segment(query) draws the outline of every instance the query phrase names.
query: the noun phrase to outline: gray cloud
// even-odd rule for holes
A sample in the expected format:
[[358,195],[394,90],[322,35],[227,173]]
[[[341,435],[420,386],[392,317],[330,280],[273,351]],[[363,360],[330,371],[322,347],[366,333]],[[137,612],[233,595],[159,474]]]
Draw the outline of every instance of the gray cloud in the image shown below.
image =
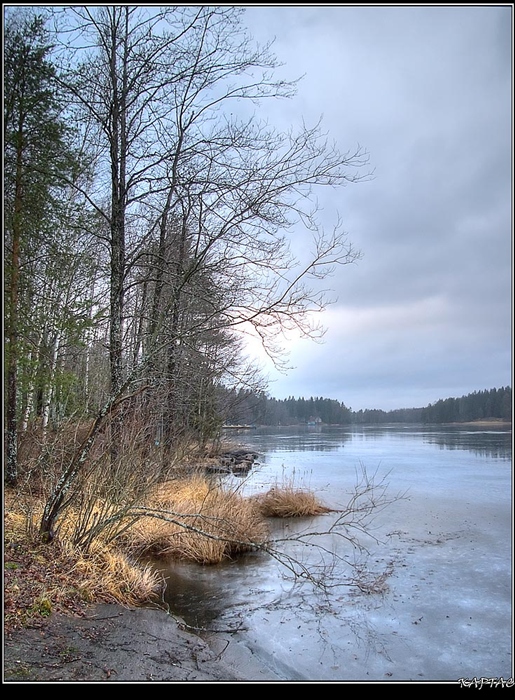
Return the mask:
[[285,65],[280,72],[285,78],[306,74],[293,101],[264,105],[262,114],[281,127],[304,120],[313,124],[323,113],[325,129],[344,152],[359,143],[368,149],[375,174],[373,181],[319,194],[322,219],[330,228],[339,210],[350,239],[364,254],[359,264],[339,269],[331,282],[339,301],[323,317],[328,329],[324,345],[290,342],[291,362],[297,368],[284,377],[272,373],[271,393],[276,396],[321,395],[341,399],[354,408],[391,408],[423,405],[440,398],[511,383],[512,139],[511,8],[490,6],[376,7],[269,6],[248,8],[245,21],[256,38],[264,40],[276,35],[275,52]]

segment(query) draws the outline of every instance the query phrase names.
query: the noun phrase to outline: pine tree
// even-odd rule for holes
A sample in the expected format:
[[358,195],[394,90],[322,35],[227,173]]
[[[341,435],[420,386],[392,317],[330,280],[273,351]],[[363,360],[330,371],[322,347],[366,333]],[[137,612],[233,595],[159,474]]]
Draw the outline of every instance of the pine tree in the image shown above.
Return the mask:
[[[21,11],[9,11],[6,17],[4,41],[4,117],[5,287],[6,407],[6,482],[15,485],[17,478],[18,425],[21,416],[20,401],[20,384],[24,385],[27,371],[37,363],[38,348],[43,349],[43,328],[34,329],[36,309],[41,308],[42,291],[45,287],[46,261],[51,250],[60,256],[60,246],[54,238],[64,216],[63,192],[68,189],[67,183],[76,176],[77,162],[70,147],[71,133],[66,123],[63,104],[59,96],[54,65],[43,18]],[[55,337],[51,353],[59,348]],[[58,271],[63,264],[54,261],[54,266]]]

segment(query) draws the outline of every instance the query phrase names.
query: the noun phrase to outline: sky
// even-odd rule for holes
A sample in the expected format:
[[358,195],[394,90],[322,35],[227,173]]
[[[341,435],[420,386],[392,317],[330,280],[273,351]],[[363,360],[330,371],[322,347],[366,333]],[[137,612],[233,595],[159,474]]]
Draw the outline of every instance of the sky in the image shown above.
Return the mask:
[[315,123],[322,117],[322,127],[344,153],[360,145],[368,151],[373,178],[341,189],[319,192],[322,223],[330,229],[338,212],[350,242],[363,254],[358,262],[340,267],[326,284],[337,299],[319,318],[327,330],[322,343],[292,338],[283,342],[291,368],[286,374],[278,372],[254,346],[250,351],[269,379],[268,393],[276,398],[320,396],[340,400],[353,410],[422,407],[441,398],[457,397],[480,390],[512,385],[512,238],[513,232],[512,169],[513,7],[506,6],[356,6],[247,6],[243,21],[258,42],[275,39],[274,52],[283,65],[278,75],[290,79],[304,75],[294,99],[263,104],[259,113],[279,128]]

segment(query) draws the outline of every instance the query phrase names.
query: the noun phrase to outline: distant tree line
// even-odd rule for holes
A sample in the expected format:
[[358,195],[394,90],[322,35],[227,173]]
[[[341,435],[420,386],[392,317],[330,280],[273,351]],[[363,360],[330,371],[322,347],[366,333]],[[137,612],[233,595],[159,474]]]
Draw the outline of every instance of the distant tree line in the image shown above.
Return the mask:
[[511,387],[500,387],[502,388],[479,391],[460,398],[450,398],[438,401],[424,408],[422,412],[422,421],[435,423],[468,421],[495,418],[500,419],[511,420],[512,414],[511,408],[512,404],[512,396]]
[[332,399],[318,397],[306,399],[302,397],[279,400],[262,393],[257,394],[251,391],[226,392],[223,401],[227,424],[267,425],[272,426],[317,423],[336,425],[361,424],[410,423],[436,423],[465,422],[484,419],[495,419],[512,420],[512,392],[510,386],[481,391],[477,391],[459,398],[440,399],[435,403],[422,408],[406,408],[387,411],[372,409],[353,411],[342,402]]
[[306,399],[289,397],[288,399],[280,400],[268,396],[263,392],[256,394],[251,391],[242,390],[235,392],[226,392],[224,409],[227,424],[254,424],[275,426],[280,425],[292,425],[314,423],[335,424],[340,425],[352,423],[352,411],[343,403],[333,399],[319,397]]

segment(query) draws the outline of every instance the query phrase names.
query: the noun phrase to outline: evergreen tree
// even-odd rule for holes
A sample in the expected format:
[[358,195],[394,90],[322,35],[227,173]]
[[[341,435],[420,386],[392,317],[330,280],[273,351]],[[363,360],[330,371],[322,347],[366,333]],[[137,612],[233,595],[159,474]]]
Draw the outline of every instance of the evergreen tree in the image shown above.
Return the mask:
[[17,451],[20,414],[20,374],[37,362],[30,336],[34,336],[34,309],[38,307],[43,280],[37,276],[63,213],[63,191],[67,188],[63,181],[75,178],[77,165],[70,148],[70,134],[64,114],[64,106],[58,95],[55,68],[51,58],[51,50],[43,19],[23,10],[10,10],[6,16],[4,40],[4,176],[5,278],[6,436],[6,481],[13,485],[17,479]]

